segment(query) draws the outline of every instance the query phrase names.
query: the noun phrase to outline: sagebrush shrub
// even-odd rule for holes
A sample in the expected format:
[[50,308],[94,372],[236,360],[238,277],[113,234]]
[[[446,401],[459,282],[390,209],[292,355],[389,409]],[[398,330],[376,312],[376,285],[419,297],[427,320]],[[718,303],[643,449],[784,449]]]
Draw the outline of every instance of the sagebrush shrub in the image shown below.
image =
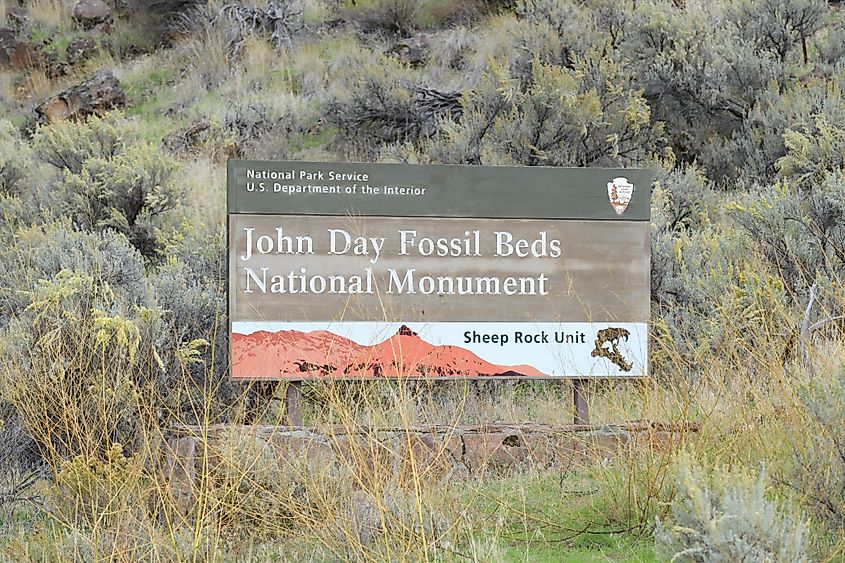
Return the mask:
[[801,46],[801,59],[805,64],[809,62],[808,40],[824,27],[827,13],[827,3],[822,0],[743,0],[728,7],[731,18],[739,33],[751,40],[758,50],[769,53],[782,63],[786,63],[797,47]]
[[177,163],[151,143],[139,139],[122,115],[114,113],[101,117],[93,117],[83,122],[60,122],[39,128],[33,141],[37,154],[60,171],[61,177],[56,179],[51,195],[52,203],[57,214],[70,216],[76,228],[91,231],[114,230],[124,235],[146,257],[155,257],[161,250],[169,236],[167,222],[167,213],[179,207],[184,196],[184,189],[175,178]]
[[424,3],[420,0],[370,0],[359,5],[351,1],[352,5],[341,9],[340,12],[343,17],[359,26],[363,32],[384,32],[399,35],[408,34],[418,27],[417,18]]
[[79,455],[94,457],[102,455],[117,443],[133,448],[138,444],[139,400],[150,394],[163,364],[155,348],[155,333],[161,313],[159,309],[128,303],[114,292],[106,282],[83,271],[61,270],[52,279],[40,281],[36,290],[31,292],[29,305],[12,319],[4,332],[3,393],[19,413],[29,433],[39,446],[49,464],[55,469],[66,458]]
[[740,127],[754,104],[758,94],[772,81],[783,75],[782,65],[772,58],[759,53],[752,41],[736,33],[729,33],[730,19],[721,3],[692,3],[682,11],[668,2],[644,2],[632,13],[631,22],[624,31],[625,40],[620,44],[619,51],[633,62],[631,72],[638,87],[642,88],[655,117],[667,124],[666,133],[677,156],[684,162],[709,161],[711,151],[720,149],[725,138]]
[[345,147],[347,154],[361,153],[372,157],[382,144],[387,143],[416,140],[425,134],[426,119],[418,110],[412,86],[415,82],[413,73],[395,59],[365,51],[353,52],[339,60],[334,70],[332,85],[327,94],[324,110],[327,121],[337,127],[339,136],[353,145]]
[[835,124],[842,123],[845,116],[842,89],[845,84],[845,75],[841,71],[828,78],[811,78],[785,86],[772,82],[758,94],[757,101],[746,117],[741,128],[733,133],[730,140],[719,149],[712,152],[708,162],[711,174],[718,183],[730,182],[749,187],[766,184],[776,178],[778,172],[787,177],[799,176],[808,172],[816,174],[833,169],[830,165],[838,162],[834,152],[837,144],[841,145],[841,130],[837,133]]
[[841,534],[845,532],[845,454],[845,372],[845,366],[841,366],[833,374],[822,376],[804,385],[799,394],[800,401],[809,422],[793,439],[794,475],[795,485],[805,497],[805,501],[822,520],[828,524],[829,528]]
[[146,285],[143,261],[137,250],[130,245],[124,236],[112,231],[101,233],[83,232],[73,228],[70,221],[66,219],[47,224],[21,227],[16,231],[15,244],[0,248],[0,292],[0,329],[6,327],[12,318],[22,315],[25,308],[31,304],[34,293],[38,291],[40,280],[52,280],[63,270],[84,272],[93,278],[95,284],[106,284],[128,306],[140,306],[146,303]]
[[61,121],[45,126],[39,127],[34,136],[32,144],[37,154],[44,160],[60,170],[65,170],[78,175],[86,161],[93,158],[108,160],[120,152],[125,144],[126,133],[122,113],[112,112],[100,117],[95,115],[83,121]]
[[766,495],[766,472],[762,469],[758,475],[743,470],[718,467],[708,470],[700,465],[687,454],[681,454],[676,461],[676,496],[672,504],[670,521],[658,521],[655,536],[658,557],[673,561],[706,562],[790,563],[807,561],[804,536],[805,525],[800,517],[791,513]]
[[0,120],[0,197],[11,195],[18,195],[24,188],[22,181],[29,175],[31,163],[30,156],[32,151],[28,144],[21,140],[11,123],[5,120]]
[[68,172],[61,186],[65,193],[65,213],[72,217],[80,228],[87,230],[101,230],[110,229],[122,233],[145,256],[152,257],[161,249],[165,214],[179,206],[184,195],[184,191],[174,178],[177,163],[150,143],[140,142],[126,148],[110,158],[88,158],[78,173]]
[[731,217],[749,235],[772,270],[784,281],[791,297],[805,304],[807,291],[814,281],[822,281],[824,285],[841,281],[845,275],[845,189],[845,177],[841,171],[802,186],[783,181],[751,191],[729,206]]
[[514,164],[556,166],[600,166],[627,165],[645,161],[661,150],[662,124],[651,122],[649,108],[640,91],[633,88],[621,65],[596,50],[573,60],[571,68],[545,64],[535,56],[528,77],[515,76],[509,67],[492,62],[490,72],[473,91],[462,97],[463,110],[460,122],[446,116],[439,135],[421,145],[430,162],[462,164]]

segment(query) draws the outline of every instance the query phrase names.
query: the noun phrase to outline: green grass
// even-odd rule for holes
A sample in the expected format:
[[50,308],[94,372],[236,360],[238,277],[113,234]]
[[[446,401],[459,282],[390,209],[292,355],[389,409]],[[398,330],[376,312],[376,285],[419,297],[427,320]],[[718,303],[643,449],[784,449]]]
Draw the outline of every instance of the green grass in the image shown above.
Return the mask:
[[586,546],[571,548],[550,544],[535,543],[530,545],[507,547],[503,552],[506,561],[523,561],[541,563],[594,563],[611,561],[616,562],[649,563],[658,561],[654,552],[653,543],[650,538],[643,540],[632,538],[623,534],[612,542],[605,544],[598,544],[592,547]]
[[158,143],[167,134],[187,125],[187,120],[181,113],[176,115],[167,115],[166,110],[171,107],[173,100],[172,87],[175,71],[167,66],[153,68],[149,72],[127,77],[123,83],[127,99],[126,115],[144,118],[137,121],[137,126],[143,139]]
[[472,513],[479,524],[471,533],[472,537],[481,539],[491,535],[490,523],[498,519],[500,529],[495,532],[497,547],[506,560],[521,561],[655,561],[654,551],[650,528],[642,529],[608,519],[607,497],[603,493],[603,487],[608,485],[593,477],[594,470],[588,469],[565,473],[551,471],[531,472],[490,480],[472,488],[470,484],[466,499],[474,498]]
[[315,133],[297,133],[291,136],[290,141],[291,152],[296,152],[324,147],[333,141],[336,137],[337,131],[332,127],[326,127]]
[[72,42],[80,38],[85,37],[85,34],[77,31],[73,31],[65,33],[59,33],[52,36],[49,41],[44,47],[45,51],[62,59],[66,58],[67,49]]
[[173,71],[166,67],[153,69],[147,74],[136,80],[129,79],[125,82],[124,87],[130,107],[127,113],[135,115],[140,115],[154,110],[151,104],[162,101],[167,93],[167,85],[172,81]]

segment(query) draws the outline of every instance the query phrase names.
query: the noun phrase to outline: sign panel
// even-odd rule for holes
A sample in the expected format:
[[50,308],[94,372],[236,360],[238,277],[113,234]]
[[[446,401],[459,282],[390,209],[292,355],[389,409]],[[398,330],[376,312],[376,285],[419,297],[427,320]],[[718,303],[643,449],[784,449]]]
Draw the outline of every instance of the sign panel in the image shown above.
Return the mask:
[[396,165],[230,161],[228,173],[229,241],[229,305],[232,377],[242,379],[376,378],[383,377],[454,378],[642,377],[648,370],[649,264],[649,204],[651,173],[645,170]]

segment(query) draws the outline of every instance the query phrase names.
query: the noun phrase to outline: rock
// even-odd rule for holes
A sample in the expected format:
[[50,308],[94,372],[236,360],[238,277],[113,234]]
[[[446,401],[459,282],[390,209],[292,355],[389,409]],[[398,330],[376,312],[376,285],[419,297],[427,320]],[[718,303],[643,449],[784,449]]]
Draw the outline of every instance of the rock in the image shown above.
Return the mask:
[[289,471],[296,471],[298,464],[304,462],[310,475],[315,474],[335,463],[334,452],[326,440],[320,436],[306,431],[295,431],[293,432],[281,432],[271,435],[268,439],[268,443],[272,446],[280,468]]
[[606,426],[594,431],[582,433],[581,437],[584,438],[589,452],[593,459],[609,459],[617,456],[620,451],[627,447],[631,439],[630,433],[623,429],[611,426]]
[[71,66],[66,62],[47,55],[45,67],[48,77],[52,79],[68,75]]
[[184,152],[196,144],[201,134],[210,128],[210,122],[203,120],[189,127],[177,130],[169,134],[162,138],[162,146],[172,153],[177,154]]
[[426,482],[436,482],[441,481],[453,473],[457,460],[450,449],[450,445],[447,440],[437,439],[428,434],[404,433],[396,438],[397,444],[395,449],[397,457],[395,471],[400,481],[406,485],[412,485],[414,477]]
[[34,44],[30,42],[18,39],[16,32],[12,29],[3,27],[0,31],[0,68],[15,69],[15,70],[28,68],[32,67],[38,59],[38,50]]
[[413,67],[419,66],[425,62],[429,48],[429,41],[427,36],[423,35],[419,35],[398,41],[390,48],[388,52],[403,62]]
[[7,21],[10,26],[16,29],[22,29],[27,24],[28,20],[26,11],[23,7],[15,5],[7,6],[6,17]]
[[364,487],[375,487],[378,480],[391,473],[394,464],[395,452],[384,443],[390,443],[392,437],[385,437],[384,441],[375,434],[364,434],[353,436],[332,436],[330,440],[339,466],[352,471],[358,481]]
[[74,65],[91,57],[97,51],[97,45],[91,38],[79,38],[69,44],[66,51],[66,60],[69,65]]
[[80,0],[73,9],[73,19],[84,29],[91,29],[101,24],[109,22],[112,18],[112,9],[102,0]]
[[50,123],[67,119],[81,118],[91,115],[101,115],[112,109],[126,107],[126,97],[117,79],[110,69],[101,69],[85,81],[51,98],[34,109],[40,123]]
[[463,435],[465,451],[464,461],[470,470],[477,473],[493,469],[501,471],[514,469],[520,465],[528,459],[529,453],[520,434],[509,432],[482,432],[472,433],[468,432]]

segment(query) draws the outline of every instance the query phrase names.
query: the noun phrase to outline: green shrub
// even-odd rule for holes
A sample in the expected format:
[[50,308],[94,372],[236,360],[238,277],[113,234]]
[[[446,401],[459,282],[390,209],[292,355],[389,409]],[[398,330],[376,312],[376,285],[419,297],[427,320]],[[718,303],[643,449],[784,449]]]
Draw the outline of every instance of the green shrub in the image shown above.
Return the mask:
[[121,115],[110,114],[102,118],[94,117],[81,123],[66,121],[39,128],[33,142],[39,156],[62,172],[64,178],[58,179],[51,198],[57,213],[70,217],[77,228],[90,231],[113,230],[122,234],[145,256],[151,258],[158,254],[170,235],[166,219],[168,213],[179,206],[185,193],[175,177],[177,163],[152,144],[138,139]]
[[490,72],[473,91],[465,93],[462,99],[463,112],[460,121],[447,117],[441,127],[441,133],[421,146],[428,162],[475,164],[514,164],[556,166],[601,166],[626,165],[645,161],[661,150],[662,125],[651,122],[649,108],[640,91],[634,88],[621,65],[596,50],[584,57],[574,59],[572,68],[545,64],[536,56],[531,64],[530,76],[522,78],[501,63],[491,63]]
[[837,160],[833,151],[836,145],[837,128],[827,125],[841,123],[845,117],[842,89],[845,84],[845,75],[841,72],[831,78],[820,79],[814,78],[784,86],[773,82],[760,92],[756,103],[746,117],[744,123],[720,149],[712,151],[709,162],[711,173],[717,181],[731,180],[742,186],[764,185],[774,180],[779,172],[788,178],[808,172],[830,171]]
[[805,502],[821,520],[827,524],[828,529],[840,534],[845,533],[845,454],[845,386],[845,366],[841,366],[833,374],[820,376],[802,387],[799,393],[800,403],[806,415],[807,425],[800,428],[800,432],[795,433],[792,445],[794,460],[794,485],[804,497]]
[[79,455],[98,458],[117,442],[133,449],[141,437],[136,432],[140,420],[139,403],[156,395],[148,393],[156,387],[156,376],[163,366],[155,348],[156,327],[162,313],[158,309],[128,303],[100,278],[81,271],[62,270],[50,279],[40,281],[36,290],[29,293],[30,304],[10,321],[2,336],[4,348],[3,371],[3,393],[19,413],[30,435],[38,444],[49,464],[55,469],[64,459]]
[[[238,403],[244,392],[249,394],[258,390],[232,381],[228,377],[229,342],[226,311],[226,254],[224,229],[220,225],[206,234],[190,231],[185,234],[185,240],[172,251],[172,256],[148,276],[149,290],[155,301],[166,312],[161,321],[159,337],[161,353],[167,370],[159,376],[165,388],[181,389],[182,393],[172,395],[171,415],[180,417],[180,422],[193,424],[200,423],[209,412],[216,413]],[[184,354],[193,341],[195,353],[189,359]]]
[[32,151],[28,144],[21,140],[10,122],[5,120],[0,120],[0,197],[20,194],[25,188],[23,182],[30,173],[31,161],[30,155]]
[[[692,3],[681,11],[668,2],[642,2],[632,14],[631,22],[624,31],[625,39],[618,50],[633,62],[631,71],[638,88],[642,88],[656,118],[667,124],[667,136],[678,158],[684,162],[698,162],[710,168],[711,152],[720,150],[724,140],[740,127],[754,105],[759,92],[764,91],[769,83],[783,76],[783,66],[772,58],[758,52],[752,40],[731,31],[731,18],[722,3]],[[721,174],[718,170],[707,171],[717,177]]]
[[658,520],[655,532],[656,547],[659,557],[676,561],[703,562],[807,562],[804,538],[805,526],[801,518],[784,510],[780,504],[766,497],[766,473],[763,469],[757,476],[742,470],[718,467],[709,471],[697,464],[688,454],[683,454],[676,461],[676,496],[671,509],[671,523]]
[[176,163],[157,148],[146,142],[134,143],[109,159],[90,158],[83,164],[79,173],[67,172],[62,186],[65,198],[65,212],[74,219],[77,225],[86,230],[99,230],[110,229],[123,234],[145,256],[154,257],[161,250],[166,213],[179,206],[184,195],[183,190],[175,180]]
[[326,120],[337,127],[340,138],[347,142],[343,149],[349,155],[361,154],[372,158],[383,144],[416,140],[426,133],[427,120],[418,107],[412,86],[415,82],[413,73],[395,59],[363,50],[356,50],[339,60],[333,69],[333,80],[324,105]]
[[146,305],[146,283],[144,277],[144,267],[141,257],[122,235],[110,231],[103,233],[86,233],[74,229],[68,219],[49,224],[21,227],[15,231],[15,244],[0,248],[0,323],[0,329],[6,327],[10,320],[24,313],[24,309],[31,304],[33,294],[39,290],[39,280],[52,280],[63,270],[84,272],[93,279],[96,285],[107,285],[127,307]]
[[34,181],[36,166],[33,151],[29,144],[23,140],[10,122],[0,119],[0,245],[12,244],[14,230],[20,225],[34,222],[40,218],[42,205],[45,200],[45,187]]
[[756,189],[729,206],[731,217],[747,233],[771,268],[784,282],[790,296],[800,304],[806,304],[807,291],[814,282],[819,281],[825,286],[845,280],[845,220],[845,177],[842,172],[836,172],[803,187],[797,187],[789,182],[779,182],[773,185]]
[[62,121],[38,128],[33,138],[33,146],[36,152],[42,159],[60,170],[65,170],[78,175],[87,161],[94,158],[108,160],[118,154],[126,144],[126,133],[122,113],[112,112],[101,117],[93,116],[84,121]]
[[[138,491],[142,473],[137,466],[137,460],[125,457],[120,444],[114,443],[104,454],[102,458],[80,455],[63,463],[56,477],[56,507],[64,520],[75,528],[89,530],[98,526],[116,525],[121,519],[126,511],[139,509],[143,510],[145,506],[144,499],[132,498],[131,494]],[[108,515],[109,522],[102,521],[104,515]]]
[[729,6],[729,12],[739,33],[750,39],[758,50],[768,53],[782,63],[786,63],[797,47],[801,46],[802,60],[805,64],[809,61],[808,46],[809,39],[823,28],[827,14],[827,3],[822,0],[743,0]]

